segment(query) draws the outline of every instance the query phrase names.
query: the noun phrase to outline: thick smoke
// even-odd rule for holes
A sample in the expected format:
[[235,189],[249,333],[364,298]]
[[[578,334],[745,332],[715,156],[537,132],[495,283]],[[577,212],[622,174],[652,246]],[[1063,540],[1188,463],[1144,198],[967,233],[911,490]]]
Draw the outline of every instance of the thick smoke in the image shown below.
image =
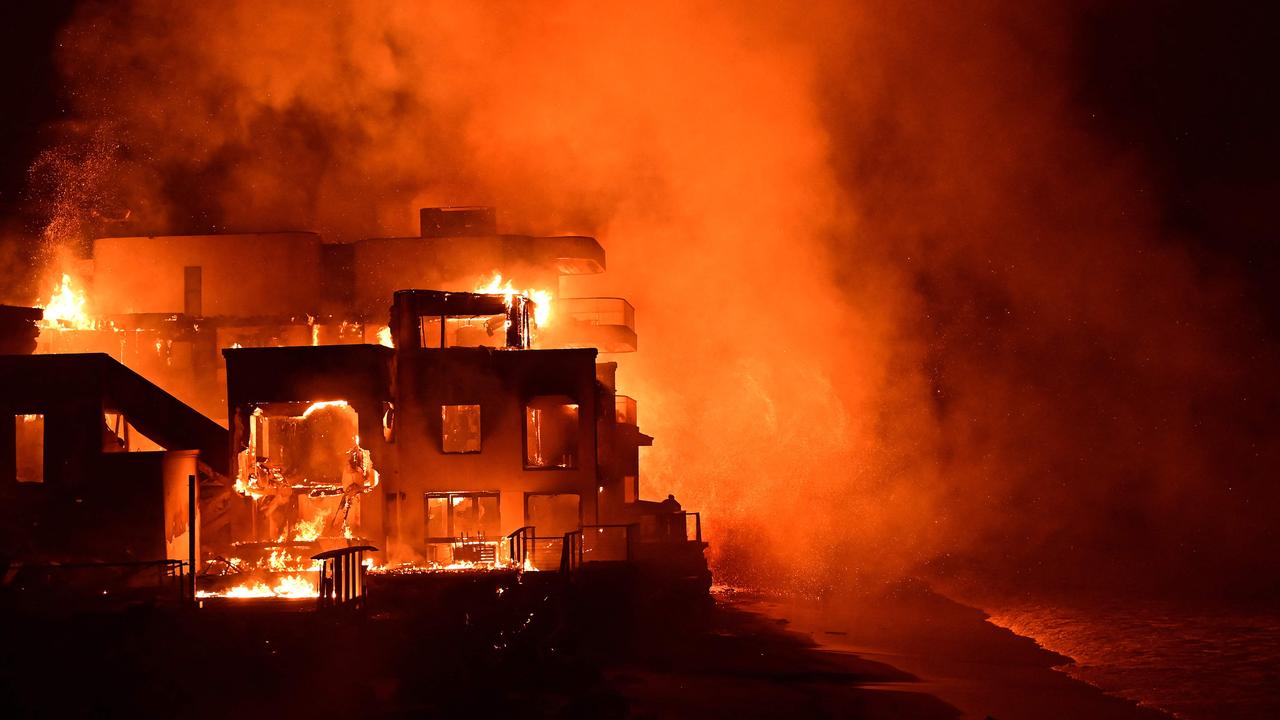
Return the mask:
[[1264,509],[1276,500],[1260,472],[1271,459],[1271,386],[1257,387],[1255,371],[1268,361],[1228,278],[1207,277],[1157,228],[1139,162],[1098,140],[1071,96],[1071,18],[1039,9],[911,7],[897,2],[783,11],[693,4],[511,3],[143,3],[86,5],[65,31],[62,64],[86,129],[71,136],[111,135],[111,167],[95,184],[114,233],[314,228],[333,240],[412,232],[415,208],[435,204],[494,203],[509,230],[595,232],[607,247],[610,269],[603,277],[566,281],[566,293],[624,295],[638,306],[642,351],[622,360],[622,390],[639,398],[642,428],[656,437],[641,485],[703,511],[721,577],[735,581],[848,584],[859,578],[911,572],[962,580],[1113,580],[1140,566],[1149,580],[1252,558],[1275,545]]

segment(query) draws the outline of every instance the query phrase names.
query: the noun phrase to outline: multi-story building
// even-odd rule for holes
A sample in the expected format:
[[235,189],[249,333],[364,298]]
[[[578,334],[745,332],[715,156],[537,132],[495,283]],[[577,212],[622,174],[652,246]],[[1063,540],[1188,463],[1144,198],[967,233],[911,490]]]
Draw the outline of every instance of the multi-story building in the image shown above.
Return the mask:
[[[300,544],[313,548],[363,542],[381,548],[383,561],[433,566],[516,563],[545,568],[572,556],[578,560],[635,558],[647,544],[692,540],[701,563],[700,530],[687,531],[679,507],[640,500],[639,450],[653,441],[638,430],[635,400],[617,393],[615,364],[600,355],[637,349],[633,309],[624,299],[560,297],[560,276],[604,271],[604,251],[592,237],[499,235],[492,208],[429,208],[421,211],[421,236],[329,244],[313,233],[101,238],[92,244],[90,321],[47,328],[40,338],[38,353],[96,352],[108,354],[157,385],[227,428],[214,440],[203,424],[200,447],[164,447],[198,451],[202,466],[200,539],[207,558],[274,557]],[[104,424],[128,428],[132,412],[103,406]],[[14,457],[30,454],[32,440],[15,430]],[[56,360],[37,355],[23,361],[47,367]]]

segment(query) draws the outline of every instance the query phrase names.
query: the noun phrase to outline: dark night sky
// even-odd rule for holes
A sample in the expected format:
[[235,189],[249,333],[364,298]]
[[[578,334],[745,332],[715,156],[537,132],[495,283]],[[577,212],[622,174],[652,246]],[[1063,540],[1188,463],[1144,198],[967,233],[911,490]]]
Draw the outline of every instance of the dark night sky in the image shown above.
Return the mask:
[[[1079,71],[1078,101],[1082,109],[1095,115],[1100,133],[1119,151],[1137,151],[1149,167],[1170,242],[1185,243],[1206,268],[1232,270],[1245,276],[1248,291],[1276,334],[1280,334],[1280,291],[1272,280],[1280,267],[1275,210],[1280,204],[1278,120],[1276,110],[1275,48],[1280,47],[1275,12],[1262,3],[1188,3],[1126,2],[1105,4],[1080,15],[1074,43]],[[27,169],[44,142],[48,123],[66,116],[68,104],[61,90],[53,56],[57,31],[77,5],[70,0],[48,0],[40,3],[7,3],[0,7],[0,52],[4,52],[0,125],[0,226],[8,233],[39,222],[37,217],[23,216]]]

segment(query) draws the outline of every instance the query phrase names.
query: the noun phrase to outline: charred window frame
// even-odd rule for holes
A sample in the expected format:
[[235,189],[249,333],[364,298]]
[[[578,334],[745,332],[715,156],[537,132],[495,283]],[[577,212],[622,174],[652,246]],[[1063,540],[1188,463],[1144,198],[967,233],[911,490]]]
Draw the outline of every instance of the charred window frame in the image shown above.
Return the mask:
[[426,493],[424,497],[424,520],[426,539],[428,543],[454,542],[462,538],[501,539],[501,533],[499,492],[442,492]]
[[501,347],[507,345],[506,328],[509,323],[507,315],[503,313],[494,314],[440,315],[429,314],[418,316],[418,328],[421,347],[425,349],[440,349],[450,347]]
[[441,451],[449,454],[472,454],[481,452],[482,447],[481,416],[481,407],[478,403],[469,405],[441,405]]
[[529,470],[571,470],[577,468],[579,463],[580,405],[567,396],[534,396],[524,405],[524,469]]
[[423,315],[418,318],[421,347],[427,349],[439,349],[445,347],[445,326],[444,317],[439,315]]

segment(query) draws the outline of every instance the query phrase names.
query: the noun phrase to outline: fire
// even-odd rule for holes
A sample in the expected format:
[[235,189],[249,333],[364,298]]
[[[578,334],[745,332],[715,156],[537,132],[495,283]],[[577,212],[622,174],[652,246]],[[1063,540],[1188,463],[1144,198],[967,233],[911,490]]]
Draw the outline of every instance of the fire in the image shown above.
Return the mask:
[[248,582],[220,591],[198,591],[196,595],[200,598],[220,597],[241,599],[278,597],[279,598],[316,598],[319,594],[315,582],[302,575],[294,574],[280,577],[273,587],[260,580]]
[[551,316],[552,296],[549,291],[533,289],[516,290],[509,278],[504,282],[502,275],[495,270],[491,278],[476,285],[475,292],[485,294],[500,294],[505,296],[507,304],[510,305],[514,296],[519,295],[527,298],[533,301],[535,307],[534,314],[534,322],[539,327],[545,327]]
[[332,407],[349,407],[348,401],[342,400],[335,400],[333,401],[323,401],[315,402],[306,409],[301,416],[303,418],[308,418],[310,415],[319,410]]
[[447,564],[407,562],[383,565],[375,565],[370,562],[366,562],[366,568],[372,574],[409,575],[480,570],[490,570],[502,566],[495,566],[467,561],[459,561]]
[[74,288],[69,274],[63,273],[59,284],[55,286],[47,304],[36,303],[36,307],[44,309],[44,326],[52,328],[67,328],[81,330],[95,329],[96,323],[87,313],[85,309],[87,301],[83,289]]
[[250,497],[255,500],[259,500],[265,496],[264,494],[249,487],[243,479],[238,478],[234,484],[234,490],[241,495]]
[[268,568],[274,571],[282,571],[290,569],[300,560],[300,558],[290,555],[286,549],[280,548],[273,550],[268,558],[267,563]]
[[377,333],[377,339],[379,344],[388,347],[394,347],[391,332],[389,326],[381,326]]
[[294,528],[294,541],[303,541],[307,542],[316,540],[320,536],[324,526],[324,521],[329,513],[322,512],[310,520],[298,520]]

